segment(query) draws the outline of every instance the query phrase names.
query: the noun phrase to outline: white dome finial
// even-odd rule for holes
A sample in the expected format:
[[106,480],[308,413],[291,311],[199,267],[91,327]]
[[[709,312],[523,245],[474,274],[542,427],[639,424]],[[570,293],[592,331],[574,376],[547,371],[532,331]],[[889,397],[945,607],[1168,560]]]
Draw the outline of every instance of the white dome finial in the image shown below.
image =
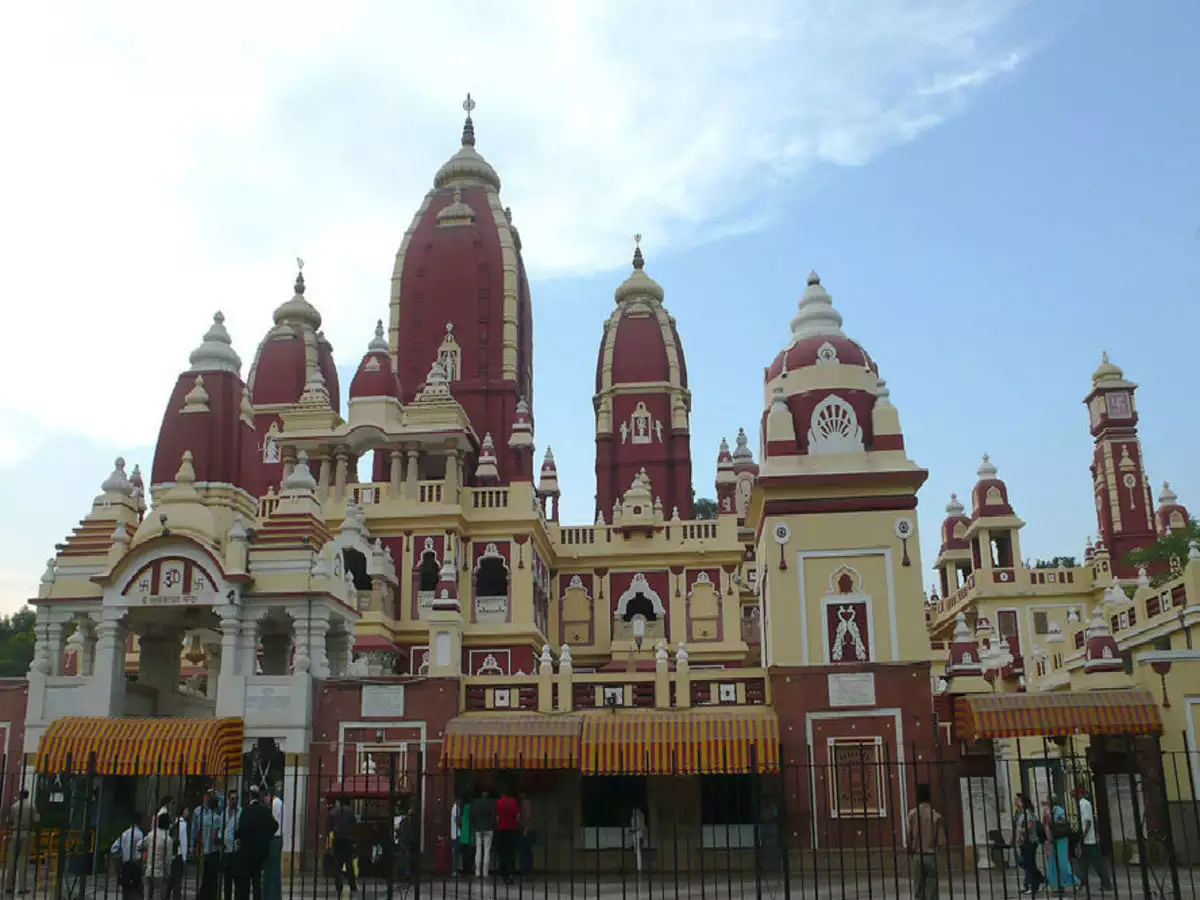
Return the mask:
[[809,274],[806,287],[800,301],[798,313],[791,323],[794,341],[817,335],[828,335],[845,336],[841,328],[843,320],[841,314],[834,308],[831,296],[821,284],[819,277],[815,271]]
[[384,327],[381,319],[378,320],[375,328],[374,337],[369,343],[368,348],[369,352],[377,351],[388,352],[389,348],[388,343],[384,335]]
[[224,325],[225,317],[220,310],[213,315],[212,325],[204,335],[201,344],[189,355],[190,371],[196,372],[211,371],[226,371],[236,373],[240,373],[241,359],[233,349],[231,339]]
[[996,478],[998,471],[997,467],[991,463],[989,455],[984,453],[981,464],[977,470],[977,475],[980,480]]

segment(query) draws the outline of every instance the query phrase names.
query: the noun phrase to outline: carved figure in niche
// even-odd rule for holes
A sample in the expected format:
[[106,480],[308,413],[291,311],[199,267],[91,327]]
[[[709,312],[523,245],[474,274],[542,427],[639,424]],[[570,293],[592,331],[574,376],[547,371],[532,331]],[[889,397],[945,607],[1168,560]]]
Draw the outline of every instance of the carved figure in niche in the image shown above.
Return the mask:
[[751,479],[747,478],[741,478],[737,485],[737,513],[744,516],[748,507],[752,491],[753,483]]
[[268,436],[265,441],[263,447],[263,462],[269,464],[274,464],[280,462],[280,456],[277,441],[273,436]]
[[629,429],[627,423],[623,422],[620,425],[620,429],[622,444],[626,443],[627,441]]
[[[867,661],[867,652],[856,620],[857,616],[855,609],[850,606],[840,606],[837,611],[838,623],[831,649],[831,658],[836,662],[843,661],[847,639],[852,644],[856,661]],[[849,574],[842,577],[849,578]]]
[[631,415],[630,423],[632,435],[632,442],[636,444],[646,444],[652,442],[652,418],[644,402],[639,401]]
[[503,675],[504,673],[498,662],[497,658],[494,654],[488,653],[476,673],[478,675]]
[[657,439],[659,443],[663,443],[663,426],[661,420],[654,420],[654,428]]
[[731,501],[729,497],[724,497],[722,507],[723,511],[728,512],[732,510],[732,505]]

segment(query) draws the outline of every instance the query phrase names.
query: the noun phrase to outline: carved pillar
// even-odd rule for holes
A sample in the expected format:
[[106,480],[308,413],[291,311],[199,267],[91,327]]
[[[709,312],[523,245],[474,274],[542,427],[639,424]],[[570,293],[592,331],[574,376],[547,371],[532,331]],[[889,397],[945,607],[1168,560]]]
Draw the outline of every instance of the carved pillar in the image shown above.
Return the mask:
[[329,614],[328,609],[314,609],[308,621],[308,654],[310,662],[310,671],[313,678],[322,679],[330,677],[330,667],[327,651],[327,638],[330,627]]
[[77,626],[82,638],[80,646],[77,673],[82,676],[90,676],[94,674],[94,669],[97,638],[93,622],[87,618],[77,621]]
[[330,458],[326,456],[320,459],[317,492],[318,499],[323,502],[328,499],[329,493],[332,466]]
[[241,629],[241,669],[244,676],[253,676],[257,674],[258,645],[258,622],[254,619],[242,622]]
[[220,642],[204,643],[206,680],[206,687],[205,696],[215,701],[219,692],[220,673],[222,666],[222,651]]
[[405,475],[405,498],[415,503],[418,498],[418,483],[420,450],[415,447],[409,447],[407,451],[407,463]]
[[392,449],[389,455],[389,495],[395,499],[401,496],[403,473],[403,454],[401,450]]
[[339,449],[335,454],[335,476],[333,497],[336,502],[344,501],[347,481],[347,467],[348,461],[346,451]]
[[[235,607],[224,607],[219,609],[221,637],[220,676],[227,679],[237,674],[239,652],[241,643],[241,623]],[[244,672],[241,674],[253,674]]]
[[449,504],[456,504],[458,500],[459,480],[459,453],[456,447],[448,447],[446,451],[446,462],[443,491],[443,502]]
[[345,676],[348,670],[350,660],[351,640],[351,633],[344,631],[331,633],[326,636],[326,650],[330,675],[334,677]]
[[308,674],[312,667],[310,652],[311,644],[310,620],[305,616],[301,615],[294,621],[294,650],[292,656],[292,673],[298,676]]
[[119,717],[124,715],[125,691],[126,681],[124,668],[126,629],[122,623],[122,610],[105,610],[95,628],[96,637],[95,665],[92,680],[89,713],[94,716]]

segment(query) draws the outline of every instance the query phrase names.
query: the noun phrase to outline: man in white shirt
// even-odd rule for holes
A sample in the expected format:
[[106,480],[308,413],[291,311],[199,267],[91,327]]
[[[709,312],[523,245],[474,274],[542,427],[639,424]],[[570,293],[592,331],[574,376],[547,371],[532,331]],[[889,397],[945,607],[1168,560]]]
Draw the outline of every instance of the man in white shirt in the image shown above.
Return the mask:
[[1097,823],[1095,817],[1093,804],[1087,795],[1086,789],[1081,786],[1076,793],[1078,803],[1080,828],[1082,833],[1082,844],[1079,868],[1079,879],[1086,890],[1090,870],[1095,869],[1100,879],[1102,890],[1107,891],[1112,887],[1108,868],[1100,849]]
[[173,845],[173,857],[169,867],[168,881],[164,900],[182,900],[182,891],[185,868],[188,860],[190,839],[188,818],[191,812],[185,806],[173,823],[169,832]]
[[135,823],[120,834],[110,847],[110,855],[118,858],[119,862],[118,882],[125,900],[132,900],[141,896],[143,881],[142,858],[145,836],[141,828]]

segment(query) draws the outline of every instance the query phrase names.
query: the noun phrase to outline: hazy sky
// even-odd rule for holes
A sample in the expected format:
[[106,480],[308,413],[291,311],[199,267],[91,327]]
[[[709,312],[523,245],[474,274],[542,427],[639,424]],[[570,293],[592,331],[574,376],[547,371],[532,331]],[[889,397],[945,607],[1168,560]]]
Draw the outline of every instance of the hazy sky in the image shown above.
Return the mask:
[[873,352],[899,409],[910,454],[931,471],[919,508],[926,568],[936,555],[937,531],[950,490],[968,494],[981,453],[991,453],[1026,526],[1023,555],[1078,554],[1095,525],[1089,478],[1090,442],[1081,400],[1103,349],[1138,383],[1147,466],[1200,509],[1194,391],[1184,377],[1200,279],[1200,182],[1197,177],[1200,5],[1193,2],[894,0],[522,3],[209,3],[193,18],[173,4],[9,4],[0,15],[0,228],[6,346],[0,356],[0,490],[8,503],[0,534],[0,609],[11,609],[33,593],[47,556],[84,514],[118,453],[148,469],[166,395],[217,308],[224,310],[245,374],[275,306],[288,297],[298,255],[347,382],[386,307],[394,252],[437,168],[457,147],[465,91],[475,94],[478,148],[500,172],[533,278],[538,449],[554,445],[567,521],[590,521],[594,488],[591,395],[597,346],[615,287],[626,276],[634,231],[680,325],[694,397],[692,444],[699,495],[711,495],[719,438],[755,428],[762,410],[762,369],[784,345],[808,269],[819,270],[852,335]]

